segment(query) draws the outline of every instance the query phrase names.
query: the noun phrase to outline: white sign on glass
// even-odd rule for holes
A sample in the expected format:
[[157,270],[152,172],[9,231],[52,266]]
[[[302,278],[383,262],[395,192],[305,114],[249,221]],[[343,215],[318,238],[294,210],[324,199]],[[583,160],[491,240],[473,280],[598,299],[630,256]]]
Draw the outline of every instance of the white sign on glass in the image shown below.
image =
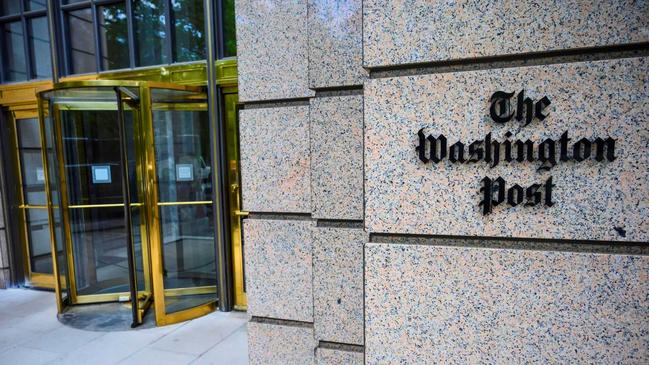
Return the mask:
[[193,169],[193,165],[191,164],[177,164],[176,167],[176,180],[179,181],[193,181],[194,179]]
[[44,176],[44,172],[43,168],[36,168],[36,178],[37,182],[44,182],[45,180]]
[[91,165],[92,173],[92,182],[96,184],[109,184],[112,182],[111,175],[111,170],[109,165]]

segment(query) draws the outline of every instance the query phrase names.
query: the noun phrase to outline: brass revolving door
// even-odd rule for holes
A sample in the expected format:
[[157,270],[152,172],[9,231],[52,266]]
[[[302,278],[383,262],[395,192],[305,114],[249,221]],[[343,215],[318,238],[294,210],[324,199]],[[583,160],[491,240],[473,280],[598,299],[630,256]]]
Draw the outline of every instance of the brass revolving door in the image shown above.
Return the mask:
[[130,302],[133,326],[143,323],[149,307],[154,306],[156,324],[162,325],[190,319],[214,311],[217,299],[217,270],[213,194],[213,169],[206,96],[204,88],[140,81],[102,81],[63,82],[39,94],[39,115],[42,137],[48,147],[43,149],[44,170],[50,222],[50,236],[59,314],[72,305],[111,302]]

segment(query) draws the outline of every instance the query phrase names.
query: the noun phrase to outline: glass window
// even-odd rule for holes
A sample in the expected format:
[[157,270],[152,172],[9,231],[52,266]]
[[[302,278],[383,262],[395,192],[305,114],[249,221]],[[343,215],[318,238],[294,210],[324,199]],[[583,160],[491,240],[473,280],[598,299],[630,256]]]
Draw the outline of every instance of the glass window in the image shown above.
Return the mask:
[[94,37],[92,16],[91,9],[87,8],[66,13],[67,31],[69,35],[69,56],[70,58],[69,65],[71,73],[75,74],[80,73],[88,73],[97,71],[96,66]]
[[30,253],[30,257],[31,271],[40,273],[53,274],[50,238],[48,212],[46,209],[29,209],[26,211],[27,231]]
[[110,70],[124,68],[128,68],[130,64],[129,57],[128,31],[125,4],[121,3],[108,6],[102,6],[98,8],[99,32],[101,45],[102,65],[102,70]]
[[2,35],[4,43],[3,58],[3,71],[5,81],[22,81],[28,79],[25,55],[23,27],[22,29],[22,22],[18,21],[4,24],[2,30],[3,30]]
[[235,17],[235,11],[234,0],[223,0],[222,17],[222,24],[224,57],[231,57],[236,56],[236,40]]
[[139,1],[134,4],[133,12],[134,20],[134,31],[137,47],[137,66],[145,66],[169,63],[168,54],[170,45],[166,31],[166,19],[165,17],[167,0],[150,0],[148,1]]
[[46,0],[26,0],[25,3],[25,10],[31,11],[36,10],[41,10],[46,9]]
[[20,162],[20,167],[22,175],[23,192],[25,203],[32,205],[46,205],[44,169],[43,168],[40,139],[40,132],[38,120],[34,119],[21,119],[17,121]]
[[203,0],[172,0],[172,8],[175,20],[174,29],[175,42],[174,57],[177,62],[195,61],[205,59],[205,44],[204,23]]
[[32,64],[32,73],[35,78],[50,78],[52,74],[50,41],[48,25],[46,17],[39,17],[28,20],[30,56],[33,61]]
[[15,14],[20,13],[20,6],[19,1],[13,0],[4,0],[0,1],[0,16]]

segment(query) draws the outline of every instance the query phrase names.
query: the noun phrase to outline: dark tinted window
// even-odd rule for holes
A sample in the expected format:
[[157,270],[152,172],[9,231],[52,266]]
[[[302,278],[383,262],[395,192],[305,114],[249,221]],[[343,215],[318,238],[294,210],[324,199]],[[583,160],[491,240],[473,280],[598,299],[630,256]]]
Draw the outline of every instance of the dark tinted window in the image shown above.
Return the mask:
[[[26,0],[25,3],[25,9],[30,11],[35,10],[41,10],[46,9],[47,5],[46,4],[46,0]],[[7,0],[10,1],[12,0]]]
[[24,34],[23,33],[22,22],[16,22],[6,23],[2,26],[3,48],[3,73],[5,81],[22,81],[28,79],[27,68],[25,56]]
[[32,63],[32,73],[37,78],[48,78],[52,76],[51,53],[47,17],[39,17],[28,20],[29,44]]
[[95,54],[95,49],[92,17],[91,8],[71,11],[66,14],[67,28],[69,43],[69,55],[70,59],[69,63],[71,74],[97,72]]
[[204,23],[203,0],[172,0],[172,4],[175,21],[174,28],[175,42],[174,57],[177,62],[193,61],[198,60],[205,59],[205,44]]
[[20,5],[18,0],[3,0],[1,1],[0,2],[0,16],[15,14],[20,12]]
[[222,4],[222,19],[223,45],[224,57],[229,57],[236,56],[236,40],[235,17],[235,11],[234,0],[223,0]]
[[145,66],[170,63],[169,56],[168,58],[170,43],[166,28],[166,6],[167,0],[151,0],[147,1],[139,1],[134,3],[133,11],[134,21],[134,31],[137,47],[137,66]]
[[128,37],[127,16],[124,3],[107,6],[98,7],[99,30],[102,60],[102,70],[108,70],[126,68],[130,67]]

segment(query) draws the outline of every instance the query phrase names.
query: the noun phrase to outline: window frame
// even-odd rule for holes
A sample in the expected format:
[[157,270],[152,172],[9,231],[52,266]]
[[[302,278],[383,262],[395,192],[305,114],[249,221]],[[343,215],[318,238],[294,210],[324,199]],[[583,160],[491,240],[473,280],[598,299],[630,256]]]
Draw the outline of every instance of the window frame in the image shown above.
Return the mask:
[[[19,13],[0,16],[0,27],[3,33],[0,39],[0,49],[7,50],[4,37],[4,25],[15,22],[20,22],[23,34],[23,48],[25,60],[25,73],[28,77],[24,80],[7,80],[5,73],[5,62],[4,57],[0,57],[0,83],[4,84],[8,83],[23,82],[27,82],[35,80],[42,80],[51,79],[54,70],[51,70],[49,78],[45,77],[37,78],[36,75],[35,63],[31,56],[32,52],[30,41],[30,36],[28,22],[37,18],[44,17],[48,22],[48,13],[47,4],[45,9],[31,10],[26,10],[25,2],[29,0],[19,0]],[[48,29],[50,48],[50,58],[52,57],[51,44],[54,40]]]
[[[164,30],[166,34],[164,56],[168,62],[153,65],[139,66],[137,50],[139,46],[136,34],[132,0],[84,0],[64,5],[64,0],[58,0],[46,1],[46,8],[35,10],[27,10],[26,0],[19,0],[20,12],[12,14],[0,16],[0,30],[7,24],[13,22],[20,22],[23,34],[23,46],[24,50],[26,79],[22,80],[7,80],[4,57],[0,57],[0,84],[27,82],[52,79],[56,80],[60,77],[124,71],[142,68],[158,67],[181,63],[206,62],[208,58],[207,53],[209,48],[206,43],[203,59],[192,61],[179,61],[176,52],[175,15],[173,8],[173,0],[163,0],[165,7],[164,11],[165,21]],[[124,3],[127,17],[127,25],[129,66],[125,68],[113,69],[103,69],[98,7]],[[65,18],[69,12],[83,9],[90,9],[93,22],[92,29],[92,38],[95,51],[94,72],[80,73],[74,73],[72,69],[69,26]],[[51,72],[49,77],[37,77],[36,62],[32,56],[33,48],[29,31],[29,21],[43,16],[48,24],[48,33],[50,45]],[[216,59],[236,59],[236,55],[225,56],[225,40],[223,10],[225,0],[214,0],[214,14],[210,17],[214,23],[216,31],[215,43]],[[0,49],[5,50],[5,40],[3,35],[0,39]],[[204,23],[203,34],[207,27]]]

